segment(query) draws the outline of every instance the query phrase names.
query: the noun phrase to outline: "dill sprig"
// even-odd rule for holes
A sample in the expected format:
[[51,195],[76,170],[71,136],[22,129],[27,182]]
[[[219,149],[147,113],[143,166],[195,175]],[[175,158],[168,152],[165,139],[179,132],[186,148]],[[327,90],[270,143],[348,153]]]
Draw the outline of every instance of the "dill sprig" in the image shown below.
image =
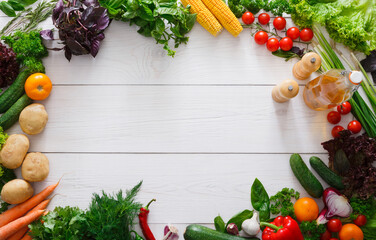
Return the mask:
[[130,240],[135,238],[132,234],[134,223],[134,221],[138,215],[139,211],[142,205],[134,200],[140,189],[142,181],[130,190],[127,191],[125,197],[121,189],[117,194],[112,196],[103,192],[101,197],[100,195],[94,193],[91,204],[86,214],[87,222],[88,220],[90,234],[96,239],[108,240],[119,239]]
[[0,32],[0,36],[5,36],[9,35],[13,32],[19,30],[23,32],[28,32],[34,29],[36,29],[39,24],[47,19],[52,13],[53,9],[55,6],[57,1],[55,0],[50,1],[44,0],[37,4],[35,8],[28,8],[18,13],[12,20],[8,22]]

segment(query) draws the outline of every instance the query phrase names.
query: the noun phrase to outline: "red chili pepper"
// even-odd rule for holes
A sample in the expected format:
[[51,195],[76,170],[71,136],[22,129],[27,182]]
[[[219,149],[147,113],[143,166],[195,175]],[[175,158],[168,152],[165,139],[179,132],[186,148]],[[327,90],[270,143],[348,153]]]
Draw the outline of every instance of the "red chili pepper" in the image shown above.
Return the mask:
[[146,240],[156,240],[148,224],[148,217],[150,210],[149,212],[149,207],[152,202],[156,201],[156,199],[152,199],[146,206],[140,209],[139,218],[139,223],[143,234]]
[[278,216],[273,222],[269,223],[262,222],[260,225],[262,226],[266,226],[262,234],[262,240],[304,240],[303,236],[299,227],[298,223],[290,217],[288,216],[284,217],[282,216]]

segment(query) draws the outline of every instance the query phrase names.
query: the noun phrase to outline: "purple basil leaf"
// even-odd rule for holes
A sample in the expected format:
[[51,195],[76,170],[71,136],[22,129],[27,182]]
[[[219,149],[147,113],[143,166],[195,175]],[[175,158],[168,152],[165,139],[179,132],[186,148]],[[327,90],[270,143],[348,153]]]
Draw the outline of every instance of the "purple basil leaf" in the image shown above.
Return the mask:
[[97,35],[95,39],[100,40],[98,41],[102,41],[105,37],[106,36],[102,33],[101,33]]
[[57,19],[58,19],[64,8],[64,5],[63,0],[59,0],[56,5],[54,9],[53,10],[52,17],[54,25],[55,24]]
[[77,41],[72,38],[67,38],[66,41],[67,46],[71,51],[73,55],[80,55],[87,54],[90,52],[85,48]]
[[86,8],[83,12],[81,16],[81,20],[82,20],[84,25],[88,27],[89,27],[88,25],[88,21],[94,19],[92,15],[92,13],[94,9],[94,7],[92,6],[90,6]]
[[100,41],[98,40],[93,40],[91,46],[91,55],[95,58],[99,50],[100,45]]
[[101,8],[97,8],[101,10],[98,12],[101,12],[100,16],[97,20],[97,27],[99,31],[103,30],[107,28],[110,22],[110,19],[107,12],[107,9],[105,8],[99,7]]
[[95,7],[99,6],[99,4],[97,0],[84,0],[82,3],[87,7],[93,6]]
[[72,57],[72,54],[68,47],[66,45],[65,50],[65,56],[68,61],[70,61]]
[[45,40],[54,40],[53,35],[53,31],[49,29],[45,30],[42,30],[40,33],[41,37]]

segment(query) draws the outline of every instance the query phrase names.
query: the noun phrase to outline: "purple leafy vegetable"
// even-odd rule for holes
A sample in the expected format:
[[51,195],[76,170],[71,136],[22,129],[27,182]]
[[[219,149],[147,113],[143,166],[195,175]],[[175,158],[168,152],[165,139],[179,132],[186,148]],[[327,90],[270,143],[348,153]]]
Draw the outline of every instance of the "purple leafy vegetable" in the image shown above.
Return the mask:
[[362,60],[361,63],[366,72],[371,72],[373,79],[373,80],[376,84],[376,50],[373,50],[370,55],[368,55],[366,59]]
[[[96,56],[99,50],[101,42],[105,37],[104,30],[109,26],[110,20],[106,8],[100,7],[97,0],[86,0],[82,1],[76,0],[69,0],[64,4],[63,0],[59,0],[52,14],[53,23],[59,31],[59,38],[63,41],[65,53],[65,56],[69,61],[73,55],[79,55],[90,54],[94,57]],[[48,37],[49,32],[44,32],[42,36]]]

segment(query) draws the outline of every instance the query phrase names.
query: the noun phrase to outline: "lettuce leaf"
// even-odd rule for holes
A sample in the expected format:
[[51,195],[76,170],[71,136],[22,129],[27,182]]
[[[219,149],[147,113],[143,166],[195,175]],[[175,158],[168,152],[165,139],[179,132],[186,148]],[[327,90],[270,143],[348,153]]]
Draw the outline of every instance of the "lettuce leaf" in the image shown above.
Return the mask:
[[369,54],[372,50],[376,49],[376,0],[291,0],[291,6],[293,9],[292,17],[295,23],[296,24],[303,27],[311,27],[315,22],[325,26],[331,38],[336,41],[344,44],[353,50],[355,50]]

